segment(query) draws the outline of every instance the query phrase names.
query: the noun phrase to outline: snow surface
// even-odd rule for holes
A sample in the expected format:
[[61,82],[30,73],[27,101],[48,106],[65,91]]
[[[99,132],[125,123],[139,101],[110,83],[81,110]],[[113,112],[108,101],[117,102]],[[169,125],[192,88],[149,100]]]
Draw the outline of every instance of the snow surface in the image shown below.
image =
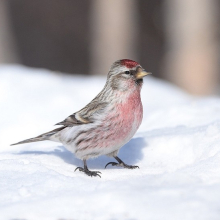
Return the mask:
[[35,69],[18,66],[0,66],[0,73],[0,219],[75,219],[112,219],[123,219],[130,220],[139,219],[186,220],[205,219],[209,220],[220,219],[220,98],[213,97],[196,98],[188,95],[179,89],[163,81],[150,77],[146,77],[142,92],[142,98],[144,109],[144,120],[135,137],[120,150],[119,157],[127,163],[140,166],[136,171],[110,167],[104,169],[105,164],[115,160],[104,156],[88,161],[88,165],[91,170],[98,170],[102,172],[102,178],[95,177],[91,178],[80,172],[74,172],[75,167],[83,165],[81,161],[76,158],[60,144],[47,141],[15,146],[8,145],[27,138],[33,137],[54,128],[53,125],[84,106],[101,90],[105,82],[105,78],[99,77],[68,76],[42,69]]

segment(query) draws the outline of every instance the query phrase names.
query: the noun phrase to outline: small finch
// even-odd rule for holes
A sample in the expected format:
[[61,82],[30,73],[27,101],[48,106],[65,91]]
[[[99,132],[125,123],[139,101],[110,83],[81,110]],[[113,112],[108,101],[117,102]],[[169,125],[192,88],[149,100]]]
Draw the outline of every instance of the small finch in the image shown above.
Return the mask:
[[14,145],[40,141],[49,140],[61,143],[78,158],[84,161],[84,167],[79,167],[75,168],[89,176],[100,176],[101,172],[97,171],[90,171],[87,166],[87,159],[94,158],[103,155],[114,157],[118,163],[114,162],[110,162],[106,164],[105,168],[109,165],[122,167],[130,169],[140,168],[138,166],[126,165],[117,155],[121,147],[131,139],[136,132],[142,122],[143,110],[140,94],[143,82],[143,77],[151,73],[149,73],[144,71],[140,64],[134,61],[127,59],[122,59],[113,63],[108,74],[106,83],[103,89],[92,101],[79,111],[72,114],[63,121],[56,124],[62,126],[56,129],[32,138],[11,145]]

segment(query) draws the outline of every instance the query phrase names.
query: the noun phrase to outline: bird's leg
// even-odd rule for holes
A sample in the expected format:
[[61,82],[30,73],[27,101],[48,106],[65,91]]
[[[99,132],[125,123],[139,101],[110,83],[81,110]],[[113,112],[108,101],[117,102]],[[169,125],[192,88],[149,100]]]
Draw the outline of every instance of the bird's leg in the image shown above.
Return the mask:
[[135,169],[140,167],[138,166],[134,166],[125,164],[119,157],[115,156],[114,157],[118,162],[119,163],[114,162],[110,162],[106,164],[105,168],[109,165],[111,164],[113,166],[123,167],[129,169]]
[[101,174],[101,172],[97,171],[90,171],[87,166],[86,160],[85,159],[83,160],[84,164],[84,168],[80,167],[77,167],[75,170],[75,171],[78,170],[85,173],[87,175],[92,177],[93,176],[99,176],[100,178],[102,177],[98,174],[100,173]]

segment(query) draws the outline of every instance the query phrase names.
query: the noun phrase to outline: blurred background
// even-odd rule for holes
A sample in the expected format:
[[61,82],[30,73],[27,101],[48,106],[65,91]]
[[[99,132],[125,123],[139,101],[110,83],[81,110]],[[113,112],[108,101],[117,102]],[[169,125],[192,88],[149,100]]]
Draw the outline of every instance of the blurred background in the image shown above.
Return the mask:
[[219,86],[220,82],[220,1],[216,0],[115,0],[108,1],[100,0],[40,0],[36,1],[22,0],[0,0],[0,64],[16,63],[32,67],[43,68],[71,74],[93,74],[106,75],[112,63],[118,59],[127,58],[136,60],[148,71],[152,72],[154,77],[162,78],[175,84],[193,95],[201,95],[220,94]]

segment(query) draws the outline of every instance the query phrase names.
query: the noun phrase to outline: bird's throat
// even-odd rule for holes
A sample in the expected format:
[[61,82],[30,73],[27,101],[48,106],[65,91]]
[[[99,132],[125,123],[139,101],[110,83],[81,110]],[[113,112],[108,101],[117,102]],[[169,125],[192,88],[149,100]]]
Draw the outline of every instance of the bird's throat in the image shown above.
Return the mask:
[[135,83],[140,86],[141,85],[143,84],[143,79],[138,79],[134,81],[136,82]]

